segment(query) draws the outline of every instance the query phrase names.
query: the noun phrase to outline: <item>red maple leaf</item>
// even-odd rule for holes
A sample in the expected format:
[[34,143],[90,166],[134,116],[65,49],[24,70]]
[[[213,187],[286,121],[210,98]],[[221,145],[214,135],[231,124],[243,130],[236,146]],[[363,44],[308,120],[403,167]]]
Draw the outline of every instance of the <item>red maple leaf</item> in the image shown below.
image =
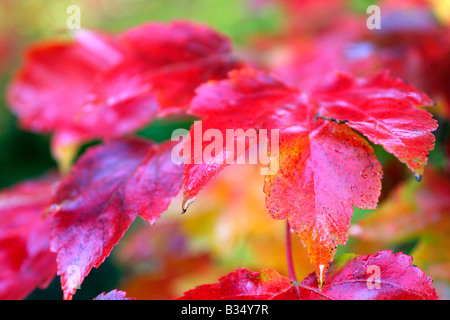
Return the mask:
[[56,275],[56,255],[50,251],[50,219],[44,217],[44,213],[50,201],[59,179],[56,175],[49,175],[42,178],[22,182],[0,193],[0,300],[9,299],[23,299],[33,290],[38,287],[45,288]]
[[52,210],[53,214],[52,219],[51,250],[58,253],[58,275],[61,275],[61,281],[65,299],[70,299],[91,269],[100,265],[119,241],[132,222],[138,215],[153,224],[167,208],[171,200],[178,192],[181,187],[182,175],[182,166],[174,164],[171,160],[172,143],[168,142],[158,145],[150,141],[134,138],[126,138],[111,141],[103,145],[91,148],[81,157],[73,167],[70,175],[63,179],[53,200]]
[[[358,130],[375,143],[379,144],[409,166],[418,175],[422,174],[429,151],[434,146],[434,136],[430,133],[437,128],[437,123],[428,112],[418,109],[416,105],[431,105],[431,101],[426,95],[398,79],[392,79],[385,73],[380,73],[369,79],[357,79],[338,73],[308,93],[304,93],[268,74],[247,68],[230,72],[229,79],[205,84],[201,86],[191,104],[190,113],[203,118],[201,123],[195,124],[191,130],[191,138],[201,124],[203,133],[210,128],[217,128],[225,137],[227,129],[280,129],[280,145],[279,158],[271,159],[272,175],[267,175],[265,182],[266,204],[271,215],[277,219],[286,219],[308,249],[310,259],[318,274],[323,272],[333,258],[337,245],[346,243],[353,207],[375,208],[380,194],[382,173],[381,167],[368,143],[352,129]],[[184,210],[192,202],[198,193],[228,164],[214,161],[221,156],[197,163],[208,143],[204,141],[198,153],[194,150],[184,170]],[[221,152],[226,155],[232,151],[224,144]],[[190,139],[186,139],[184,148],[190,148]]]
[[228,39],[205,26],[186,22],[174,22],[169,24],[149,23],[130,29],[116,36],[85,30],[76,33],[74,42],[51,42],[39,43],[28,48],[24,65],[19,71],[9,88],[8,97],[10,107],[17,115],[23,128],[37,132],[54,133],[53,145],[55,149],[64,145],[69,145],[93,139],[115,137],[138,129],[147,124],[157,115],[183,111],[194,94],[194,89],[204,81],[224,78],[227,72],[237,65],[230,56],[231,46]]
[[241,268],[219,279],[219,283],[209,284],[199,286],[192,290],[187,291],[179,300],[290,300],[297,299],[297,295],[293,286],[289,278],[279,275],[276,271],[269,269],[264,269],[259,272],[253,272],[245,268]]
[[368,80],[362,79],[356,80],[346,75],[338,74],[322,86],[316,89],[314,94],[318,98],[319,112],[322,117],[330,118],[337,121],[346,121],[346,125],[364,134],[370,141],[383,146],[385,150],[391,153],[408,166],[417,176],[419,181],[428,158],[428,151],[434,147],[434,137],[430,132],[437,129],[437,123],[427,111],[415,107],[418,106],[431,106],[434,102],[424,94],[399,79],[390,78],[385,71]]
[[[319,290],[315,273],[311,273],[299,284],[293,283],[287,278],[270,269],[265,269],[259,272],[253,272],[243,268],[229,274],[221,278],[218,283],[199,286],[186,292],[179,299],[197,300],[204,299],[224,300],[243,299],[248,300],[257,299],[276,300],[281,299],[298,300],[425,300],[437,300],[438,297],[435,290],[431,284],[432,280],[417,267],[412,264],[412,257],[400,253],[394,254],[390,251],[382,251],[374,255],[359,256],[345,262],[333,263],[327,273],[325,279],[325,285]],[[297,294],[295,286],[299,286],[299,297]]]

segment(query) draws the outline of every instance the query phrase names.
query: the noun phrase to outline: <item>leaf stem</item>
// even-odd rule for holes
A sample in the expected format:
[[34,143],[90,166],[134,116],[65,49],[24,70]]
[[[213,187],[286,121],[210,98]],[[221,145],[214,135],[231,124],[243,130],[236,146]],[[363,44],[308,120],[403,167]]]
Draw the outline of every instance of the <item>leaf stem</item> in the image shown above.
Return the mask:
[[295,271],[293,260],[292,248],[291,237],[291,229],[288,221],[286,219],[286,255],[289,278],[294,284],[295,285],[298,298],[300,299],[300,289],[298,285],[298,281],[296,276]]

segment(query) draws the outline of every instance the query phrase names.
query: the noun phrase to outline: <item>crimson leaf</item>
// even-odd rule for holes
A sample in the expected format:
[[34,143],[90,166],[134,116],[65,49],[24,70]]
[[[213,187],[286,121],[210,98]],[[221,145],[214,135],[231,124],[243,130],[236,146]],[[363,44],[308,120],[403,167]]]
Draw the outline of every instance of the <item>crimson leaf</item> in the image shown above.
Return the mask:
[[56,255],[50,251],[50,219],[43,215],[51,200],[52,195],[60,178],[52,174],[38,179],[22,182],[0,193],[0,300],[7,299],[24,299],[35,287],[45,288],[56,275]]
[[63,179],[52,203],[53,218],[51,240],[51,250],[58,253],[58,272],[60,276],[65,299],[70,299],[92,267],[98,267],[110,253],[133,221],[138,215],[153,224],[167,208],[172,197],[176,195],[181,186],[182,166],[174,164],[171,160],[172,142],[167,142],[159,146],[153,142],[135,138],[126,138],[111,141],[103,145],[94,147],[88,150],[73,167],[70,175]]

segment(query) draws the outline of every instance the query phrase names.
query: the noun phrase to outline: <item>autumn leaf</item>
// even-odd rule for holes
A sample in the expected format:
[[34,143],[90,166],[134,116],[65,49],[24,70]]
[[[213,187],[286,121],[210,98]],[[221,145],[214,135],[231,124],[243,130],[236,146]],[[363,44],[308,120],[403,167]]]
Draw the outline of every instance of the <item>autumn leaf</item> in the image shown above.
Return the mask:
[[289,300],[298,299],[295,290],[288,278],[280,275],[277,272],[270,269],[264,269],[259,272],[254,272],[241,268],[219,279],[219,283],[203,285],[199,286],[192,290],[185,292],[183,296],[177,299],[184,300]]
[[320,291],[318,287],[316,275],[313,273],[308,276],[301,282],[300,287],[301,298],[308,300],[395,300],[437,300],[438,296],[432,285],[432,279],[416,266],[412,265],[412,257],[399,253],[394,254],[392,251],[381,251],[374,255],[362,255],[349,260],[342,266],[338,263],[334,263],[330,268],[325,278],[325,283]]
[[132,28],[120,35],[120,39],[127,47],[132,49],[135,56],[144,61],[144,73],[148,75],[162,109],[159,115],[166,115],[173,112],[180,112],[176,109],[185,109],[194,95],[194,90],[203,82],[225,78],[228,71],[240,65],[231,55],[231,43],[227,38],[207,26],[184,21],[176,21],[169,24],[153,23],[148,23],[141,26]]
[[[273,218],[287,219],[308,250],[309,257],[318,274],[322,274],[334,256],[337,245],[346,243],[353,207],[366,208],[375,208],[380,194],[382,173],[381,168],[369,144],[350,128],[358,128],[371,139],[381,144],[417,172],[421,173],[434,138],[430,132],[436,128],[436,123],[426,111],[416,109],[415,105],[430,104],[429,98],[412,87],[396,79],[389,78],[385,72],[368,79],[356,79],[339,73],[309,93],[304,93],[268,74],[248,68],[230,72],[229,79],[205,84],[201,86],[191,104],[190,113],[203,118],[201,124],[204,133],[207,128],[217,128],[226,137],[226,129],[280,129],[280,147],[279,158],[272,159],[271,167],[276,174],[266,176],[264,191],[266,195],[266,205]],[[194,160],[200,156],[194,149],[189,162],[184,168],[184,210],[194,200],[199,191],[223,170],[227,163],[218,164],[213,161],[196,164]],[[190,137],[195,136],[198,123],[192,127]],[[363,104],[368,106],[368,111],[357,111]],[[222,153],[227,154],[231,152],[224,143]],[[202,152],[209,144],[203,141]],[[399,107],[405,111],[397,112]],[[411,121],[413,116],[417,123]]]
[[362,79],[356,80],[346,75],[338,74],[320,87],[315,89],[314,93],[319,104],[319,112],[321,116],[338,121],[345,121],[346,125],[362,133],[373,143],[381,145],[390,153],[406,164],[416,174],[417,179],[420,180],[428,158],[428,150],[433,149],[435,139],[431,131],[438,129],[437,121],[433,119],[432,115],[423,109],[415,108],[420,105],[429,106],[434,103],[430,98],[399,79],[390,78],[387,72],[383,72],[368,80]]
[[168,24],[148,23],[130,29],[115,36],[93,31],[83,30],[75,33],[75,42],[55,41],[35,44],[28,49],[24,64],[13,80],[8,92],[9,105],[20,121],[21,126],[25,129],[43,133],[54,133],[52,146],[54,154],[63,157],[61,149],[93,139],[112,138],[137,130],[150,122],[157,115],[183,111],[194,94],[194,89],[204,81],[223,78],[230,69],[237,65],[230,56],[231,46],[228,39],[205,26],[179,21]]
[[102,293],[92,300],[134,300],[134,299],[126,297],[127,293],[123,291],[117,290],[115,289],[105,294],[105,292]]
[[45,211],[51,200],[52,195],[58,183],[59,178],[54,173],[44,177],[19,183],[8,189],[2,190],[0,196],[0,300],[10,300],[23,299],[36,288],[46,288],[56,274],[56,255],[50,251],[50,219],[44,216]]
[[[412,265],[412,258],[401,253],[394,254],[390,251],[381,251],[375,255],[371,255],[349,258],[349,256],[343,257],[337,262],[333,262],[325,278],[325,285],[319,290],[316,274],[311,272],[300,284],[293,283],[287,278],[270,269],[265,269],[258,272],[253,272],[243,268],[229,274],[221,278],[218,283],[199,286],[186,292],[180,299],[193,300],[216,299],[228,300],[239,299],[251,300],[255,299],[266,300],[284,299],[295,300],[426,300],[437,300],[438,297],[435,290],[431,284],[432,280],[418,268]],[[300,298],[295,289],[295,285],[299,286]]]
[[53,216],[51,240],[51,250],[58,253],[58,275],[61,275],[61,281],[65,299],[70,299],[91,269],[100,265],[119,241],[132,222],[138,215],[153,225],[170,203],[171,198],[175,196],[181,187],[182,166],[174,164],[171,159],[172,142],[166,142],[159,146],[150,141],[134,138],[126,138],[111,141],[103,145],[90,148],[73,167],[71,173],[63,179],[54,197],[52,206]]
[[[274,119],[270,127],[279,128],[282,124],[277,122],[276,115],[272,115],[274,109],[271,107],[295,96],[298,91],[273,78],[249,68],[239,69],[229,73],[230,81],[208,82],[197,89],[197,95],[192,101],[189,112],[194,115],[202,118],[202,121],[194,124],[190,132],[191,139],[187,138],[183,147],[191,149],[197,129],[201,138],[207,130],[213,128],[221,131],[226,138],[226,129],[240,129],[245,130],[262,128],[264,123],[269,123],[271,115]],[[229,164],[225,161],[221,164],[216,163],[215,158],[210,158],[207,164],[203,158],[203,151],[209,143],[205,141],[201,146],[200,152],[190,152],[190,159],[183,151],[183,155],[189,160],[184,167],[184,194],[183,209],[186,209],[200,191]],[[226,160],[227,150],[224,142],[223,155],[216,156]],[[241,154],[235,154],[231,160],[236,160]],[[246,143],[244,152],[250,146]],[[256,113],[252,114],[250,108],[254,109]],[[229,150],[230,154],[235,150]]]

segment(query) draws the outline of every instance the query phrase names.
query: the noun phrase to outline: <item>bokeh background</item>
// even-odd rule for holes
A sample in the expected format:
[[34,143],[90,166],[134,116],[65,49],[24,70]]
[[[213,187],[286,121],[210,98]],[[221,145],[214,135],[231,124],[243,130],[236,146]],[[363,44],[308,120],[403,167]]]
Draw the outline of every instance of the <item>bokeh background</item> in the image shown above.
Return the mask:
[[[23,60],[23,53],[27,46],[44,39],[70,39],[70,32],[66,29],[67,7],[74,4],[81,8],[81,24],[82,28],[108,30],[112,32],[121,31],[148,21],[170,21],[176,19],[186,19],[205,23],[231,38],[238,57],[269,65],[281,63],[289,57],[284,40],[311,35],[310,40],[322,34],[316,30],[323,28],[336,15],[343,11],[364,21],[367,7],[378,2],[364,0],[334,1],[317,1],[317,7],[313,5],[314,1],[278,0],[18,0],[0,0],[0,188],[7,188],[19,181],[41,175],[57,166],[50,153],[50,136],[20,130],[16,117],[8,109],[5,94],[8,84]],[[91,299],[101,293],[117,288],[127,291],[129,296],[144,299],[169,299],[180,295],[183,291],[203,283],[215,282],[219,277],[240,266],[251,269],[272,268],[287,276],[284,248],[284,222],[272,220],[266,212],[262,190],[262,179],[256,168],[236,166],[225,170],[218,179],[199,196],[186,215],[180,216],[180,199],[176,199],[161,220],[152,228],[140,220],[134,223],[120,244],[101,267],[92,271],[76,294],[73,299]],[[437,95],[438,105],[431,111],[439,121],[440,127],[436,133],[436,147],[430,154],[430,173],[425,175],[423,183],[417,185],[406,168],[380,147],[374,146],[376,154],[384,168],[383,191],[377,220],[373,211],[355,209],[352,234],[346,247],[339,247],[338,254],[350,252],[369,253],[385,249],[404,252],[413,256],[418,265],[434,278],[441,298],[449,298],[449,228],[438,229],[435,225],[448,226],[449,203],[447,147],[449,134],[448,113],[443,99]],[[167,140],[174,129],[191,126],[192,118],[181,118],[157,120],[138,134],[157,141]],[[397,1],[406,5],[399,10],[409,10],[407,6],[425,8],[437,25],[448,26],[450,8],[447,1]],[[312,271],[304,249],[294,235],[294,253],[297,275],[300,280]],[[27,299],[62,299],[59,278],[55,278],[47,289],[34,291]],[[419,217],[416,227],[405,230],[400,226],[411,225],[410,216]],[[439,213],[438,220],[428,221],[430,208]],[[397,236],[378,238],[389,229]],[[308,22],[302,14],[303,7],[310,16]],[[325,50],[334,48],[332,44],[325,43]],[[361,236],[361,230],[368,230],[367,237]],[[434,207],[438,198],[442,203]],[[80,154],[89,146],[85,145]]]

